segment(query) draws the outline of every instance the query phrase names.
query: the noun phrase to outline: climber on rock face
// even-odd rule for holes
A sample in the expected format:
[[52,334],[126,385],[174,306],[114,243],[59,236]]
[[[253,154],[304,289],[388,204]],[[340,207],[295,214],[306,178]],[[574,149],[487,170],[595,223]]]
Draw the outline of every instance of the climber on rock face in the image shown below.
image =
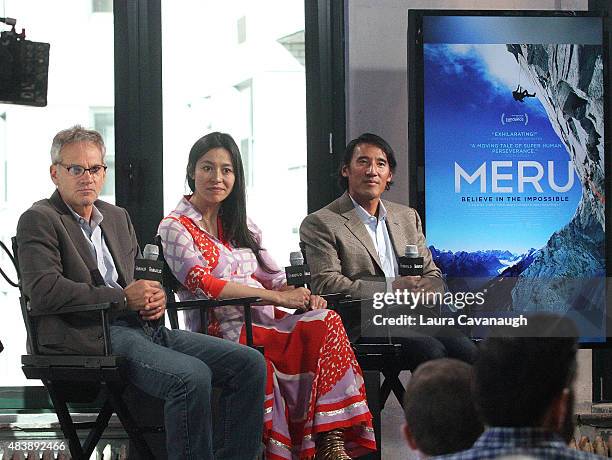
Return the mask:
[[515,89],[512,93],[513,97],[516,101],[524,102],[524,98],[527,97],[535,97],[535,93],[530,94],[526,89],[522,89],[520,85],[518,85],[516,91]]

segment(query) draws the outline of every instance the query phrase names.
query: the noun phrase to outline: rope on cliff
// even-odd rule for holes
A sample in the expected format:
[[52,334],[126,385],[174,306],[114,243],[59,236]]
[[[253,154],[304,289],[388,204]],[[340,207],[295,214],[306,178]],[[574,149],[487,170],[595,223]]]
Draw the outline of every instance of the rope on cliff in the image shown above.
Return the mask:
[[512,91],[512,95],[515,101],[524,102],[525,97],[535,97],[537,93],[530,93],[525,89],[523,89],[521,85],[521,80],[522,68],[517,56],[518,72],[518,82],[516,90]]

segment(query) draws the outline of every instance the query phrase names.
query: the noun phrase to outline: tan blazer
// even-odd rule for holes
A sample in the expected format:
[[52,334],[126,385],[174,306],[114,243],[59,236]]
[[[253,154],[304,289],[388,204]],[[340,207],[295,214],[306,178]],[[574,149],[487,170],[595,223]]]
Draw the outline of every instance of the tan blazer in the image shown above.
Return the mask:
[[[372,240],[365,227],[359,218],[348,193],[343,195],[325,207],[307,216],[302,223],[300,229],[300,236],[305,245],[307,259],[312,275],[312,289],[315,294],[322,294],[339,292],[349,294],[354,298],[372,298],[375,292],[384,292],[386,288],[383,270]],[[417,244],[420,254],[424,259],[424,276],[441,277],[441,272],[435,265],[423,234],[420,218],[415,210],[409,207],[383,200],[384,205],[387,210],[387,226],[396,255],[404,253],[406,244]]]
[[[117,307],[133,322],[137,313],[127,312],[122,290],[106,286],[96,275],[97,265],[79,225],[57,191],[48,199],[38,201],[20,217],[17,229],[18,252],[24,293],[30,300],[31,307],[34,312],[59,311],[65,306],[93,304],[105,302],[117,302]],[[102,354],[103,350],[102,330],[98,312],[37,318],[37,328],[40,353]],[[118,274],[118,283],[124,287],[133,280],[134,262],[139,252],[134,230],[126,210],[99,200],[94,203],[104,217],[101,226],[105,240],[113,258]]]

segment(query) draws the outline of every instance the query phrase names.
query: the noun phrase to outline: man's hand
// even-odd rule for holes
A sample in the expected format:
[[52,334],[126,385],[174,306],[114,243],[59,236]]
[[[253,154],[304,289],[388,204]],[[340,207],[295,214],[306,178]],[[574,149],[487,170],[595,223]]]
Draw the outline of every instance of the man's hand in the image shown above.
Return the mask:
[[127,307],[132,310],[151,312],[150,315],[156,315],[160,308],[164,312],[166,301],[165,294],[159,283],[155,281],[145,280],[136,280],[131,283],[123,290],[126,297]]
[[310,296],[309,305],[309,309],[312,310],[321,309],[325,309],[327,306],[327,300],[324,298],[320,296],[316,295],[312,295]]
[[416,291],[429,292],[436,292],[445,293],[445,288],[444,281],[440,278],[436,277],[420,276],[403,276],[395,279],[392,284],[393,291],[398,290],[406,290],[416,292]]
[[405,276],[401,277],[397,277],[392,283],[392,291],[400,290],[417,291],[419,282],[420,282],[421,276]]
[[149,302],[145,305],[144,309],[140,309],[139,313],[144,320],[150,321],[159,319],[164,313],[166,308],[166,298],[164,290],[160,287],[158,291],[149,298]]
[[310,299],[310,291],[305,288],[301,287],[299,288],[282,291],[278,291],[278,297],[277,304],[282,307],[298,309],[303,310],[307,310]]

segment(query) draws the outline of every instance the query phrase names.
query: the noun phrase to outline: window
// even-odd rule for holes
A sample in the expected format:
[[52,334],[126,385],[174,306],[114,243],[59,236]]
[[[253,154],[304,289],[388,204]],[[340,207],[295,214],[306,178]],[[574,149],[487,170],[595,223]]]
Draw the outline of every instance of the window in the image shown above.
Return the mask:
[[111,106],[106,108],[91,108],[92,120],[91,126],[101,134],[104,140],[106,149],[105,163],[108,167],[106,174],[106,178],[104,186],[101,192],[101,199],[108,201],[114,204],[115,200],[115,139],[114,112]]
[[[114,155],[113,119],[114,93],[113,14],[91,16],[89,8],[77,8],[72,0],[56,0],[52,2],[41,2],[37,0],[4,0],[3,16],[18,18],[17,29],[26,28],[28,40],[51,43],[49,67],[48,107],[34,107],[0,104],[0,228],[0,238],[7,246],[11,246],[10,238],[15,234],[18,218],[33,202],[50,196],[55,189],[49,175],[51,138],[60,130],[76,124],[100,129],[105,138],[110,153]],[[0,324],[0,339],[6,348],[0,355],[1,386],[40,385],[40,382],[26,380],[21,371],[20,356],[25,353],[26,334],[19,306],[18,291],[0,278],[0,304],[3,308]],[[109,176],[104,198],[114,202],[114,180]],[[13,277],[14,272],[9,260],[0,253],[0,266]],[[112,12],[112,1],[96,3]],[[70,27],[59,27],[57,23],[70,24]],[[6,30],[4,24],[0,24],[0,30]]]
[[113,11],[113,1],[111,0],[92,0],[92,12],[97,13],[112,13]]
[[304,50],[304,2],[300,0],[278,0],[263,2],[232,0],[221,2],[210,0],[185,0],[181,2],[162,0],[164,159],[164,206],[166,214],[174,208],[183,193],[188,193],[185,184],[185,169],[190,148],[197,139],[214,130],[230,133],[241,150],[247,182],[247,214],[263,231],[263,243],[280,265],[288,265],[288,252],[298,250],[299,236],[296,230],[307,213],[306,180],[306,126]]
[[253,186],[253,167],[254,163],[253,158],[253,95],[252,80],[248,80],[235,86],[239,93],[238,110],[235,128],[235,134],[238,145],[239,145],[244,167],[246,185],[249,187]]
[[238,44],[244,43],[246,40],[246,17],[243,16],[238,19],[237,24],[237,40]]
[[0,177],[2,180],[2,184],[0,192],[0,203],[6,203],[8,198],[8,191],[7,187],[8,183],[7,170],[6,147],[5,143],[6,139],[6,112],[0,112],[0,144],[0,166]]

